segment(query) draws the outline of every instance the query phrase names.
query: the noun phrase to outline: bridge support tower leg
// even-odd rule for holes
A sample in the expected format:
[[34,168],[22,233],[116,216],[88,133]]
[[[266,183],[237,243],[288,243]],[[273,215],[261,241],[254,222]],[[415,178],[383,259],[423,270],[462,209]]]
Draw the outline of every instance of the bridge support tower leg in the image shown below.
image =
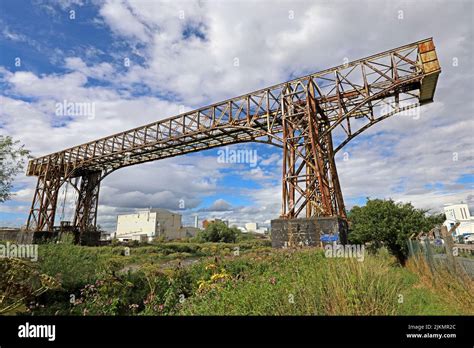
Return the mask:
[[59,168],[51,163],[46,163],[42,165],[41,172],[38,178],[33,200],[27,222],[27,231],[34,231],[33,240],[36,240],[48,237],[53,234],[57,201],[59,189],[62,183],[62,179]]
[[96,228],[97,212],[99,196],[100,183],[102,174],[101,171],[96,171],[92,172],[88,172],[82,175],[76,207],[73,226],[79,231],[79,238],[78,242],[86,244],[97,244],[99,236]]
[[[314,245],[315,241],[320,239],[316,237],[315,225],[324,233],[324,228],[332,233],[340,230],[344,235],[347,231],[343,222],[346,218],[345,208],[335,163],[331,133],[326,131],[330,124],[322,109],[318,104],[315,96],[318,92],[317,87],[310,83],[306,85],[297,85],[292,89],[288,88],[282,98],[283,146],[282,199],[282,211],[280,219],[272,220],[272,240],[274,228],[278,229],[277,234],[287,234],[287,238],[277,237],[280,242],[272,243],[276,247],[285,245],[289,246],[306,245]],[[323,224],[315,224],[314,219],[320,217],[333,218],[331,225],[325,219]],[[300,240],[303,235],[307,236],[307,240]],[[296,221],[284,223],[284,219]],[[304,219],[298,218],[304,216]]]

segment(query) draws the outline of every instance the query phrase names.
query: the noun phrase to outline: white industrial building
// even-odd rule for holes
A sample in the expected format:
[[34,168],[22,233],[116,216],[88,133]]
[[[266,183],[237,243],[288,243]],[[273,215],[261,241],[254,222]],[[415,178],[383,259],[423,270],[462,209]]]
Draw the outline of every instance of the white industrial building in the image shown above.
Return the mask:
[[446,221],[442,224],[450,230],[458,221],[460,224],[456,229],[453,234],[454,238],[467,234],[474,233],[474,217],[471,216],[468,205],[464,203],[454,204],[444,206],[444,212],[446,216]]
[[140,211],[136,212],[138,213],[118,215],[117,220],[117,227],[116,238],[120,241],[130,241],[135,240],[143,242],[148,242],[161,237],[167,240],[179,239],[189,237],[193,237],[197,234],[198,229],[191,227],[182,227],[181,215],[164,209],[151,209]]
[[267,228],[263,227],[259,227],[258,223],[252,222],[250,223],[246,223],[245,226],[245,230],[246,232],[263,234],[267,233]]

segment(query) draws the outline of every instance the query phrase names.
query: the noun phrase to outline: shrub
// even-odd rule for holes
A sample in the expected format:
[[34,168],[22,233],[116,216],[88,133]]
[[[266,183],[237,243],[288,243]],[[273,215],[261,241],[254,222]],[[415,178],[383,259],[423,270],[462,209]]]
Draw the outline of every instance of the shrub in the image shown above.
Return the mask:
[[198,235],[198,240],[204,242],[215,242],[232,243],[236,243],[237,237],[241,232],[237,228],[233,227],[229,228],[225,223],[220,221],[216,221],[208,225],[204,231],[200,231]]
[[411,234],[431,230],[436,224],[444,222],[444,214],[429,216],[426,215],[427,211],[414,208],[410,203],[396,203],[392,200],[368,199],[366,205],[362,207],[354,206],[348,215],[350,226],[349,240],[353,243],[370,243],[371,250],[376,250],[384,246],[395,256],[401,265],[405,265],[408,255],[407,240]]

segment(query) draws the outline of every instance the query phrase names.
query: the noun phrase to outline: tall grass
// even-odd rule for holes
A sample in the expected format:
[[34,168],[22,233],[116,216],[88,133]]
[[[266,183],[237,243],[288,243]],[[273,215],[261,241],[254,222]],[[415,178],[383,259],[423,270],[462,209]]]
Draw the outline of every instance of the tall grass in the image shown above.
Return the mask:
[[[326,258],[320,249],[276,250],[260,245],[254,245],[240,254],[233,254],[233,245],[212,243],[199,244],[189,243],[168,243],[130,248],[130,255],[125,257],[123,245],[97,248],[63,244],[40,246],[38,268],[43,273],[56,278],[61,284],[61,289],[49,290],[37,301],[45,306],[31,310],[33,314],[77,314],[118,315],[122,314],[139,315],[368,315],[474,314],[473,280],[443,269],[433,274],[423,259],[411,259],[405,268],[396,265],[392,256],[385,253],[366,255],[362,263],[354,258]],[[202,259],[196,263],[166,265],[177,255]],[[69,301],[71,293],[76,296],[78,304],[72,305]],[[108,304],[111,300],[115,301],[113,308]]]
[[436,294],[440,302],[444,303],[446,307],[460,314],[465,314],[474,315],[474,281],[464,271],[459,265],[454,270],[448,267],[447,263],[441,262],[436,263],[432,269],[424,257],[411,257],[405,267],[419,277],[419,286],[430,290]]
[[389,259],[369,257],[363,263],[353,259],[325,259],[321,251],[309,250],[297,252],[277,252],[267,260],[272,266],[258,274],[244,274],[241,279],[231,281],[223,288],[193,297],[182,306],[180,314],[189,315],[344,315],[379,315],[396,314],[398,309],[397,295],[401,292],[403,284],[400,273],[394,272]]

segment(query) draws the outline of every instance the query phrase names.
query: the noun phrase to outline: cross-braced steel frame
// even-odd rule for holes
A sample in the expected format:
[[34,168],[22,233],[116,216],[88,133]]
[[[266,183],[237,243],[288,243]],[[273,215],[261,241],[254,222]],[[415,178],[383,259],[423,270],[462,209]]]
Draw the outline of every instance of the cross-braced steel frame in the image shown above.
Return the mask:
[[95,227],[100,183],[103,178],[119,168],[226,145],[247,142],[262,142],[283,148],[282,203],[281,217],[288,218],[322,216],[345,216],[344,203],[334,158],[336,152],[356,136],[383,119],[402,112],[407,112],[433,100],[440,68],[432,39],[426,39],[316,73],[230,99],[130,130],[119,133],[31,160],[27,170],[28,176],[37,176],[38,180],[27,224],[28,229],[38,231],[53,231],[58,193],[60,186],[74,178],[81,177],[80,187],[75,186],[78,193],[74,225],[82,231]]

